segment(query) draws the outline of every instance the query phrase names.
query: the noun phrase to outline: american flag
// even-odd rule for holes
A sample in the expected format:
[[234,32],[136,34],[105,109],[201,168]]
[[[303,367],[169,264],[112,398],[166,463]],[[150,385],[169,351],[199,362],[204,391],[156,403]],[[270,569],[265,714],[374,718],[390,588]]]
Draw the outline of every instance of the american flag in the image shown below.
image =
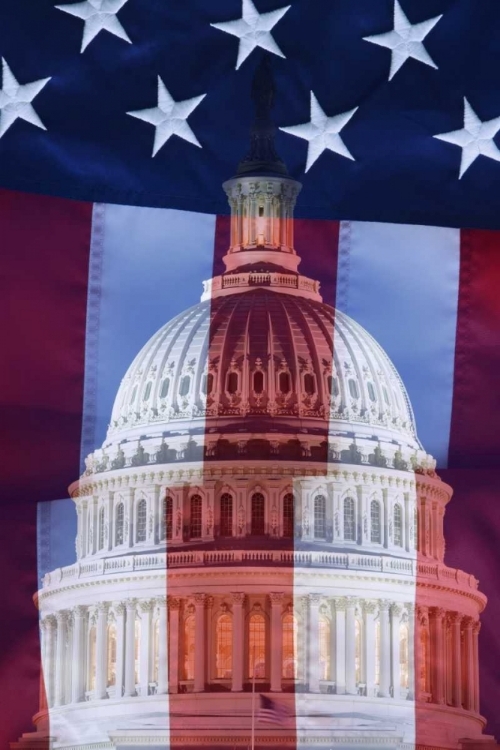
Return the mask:
[[290,714],[286,706],[264,695],[260,694],[259,696],[260,704],[257,716],[258,722],[278,725],[282,726],[286,724],[290,716]]
[[[500,13],[494,0],[343,0],[328,4],[303,0],[195,0],[167,3],[162,0],[4,0],[0,4],[0,238],[2,253],[0,268],[0,443],[1,447],[0,556],[6,617],[2,617],[0,671],[3,686],[0,728],[2,748],[28,730],[38,705],[40,658],[38,622],[31,597],[44,573],[72,563],[74,556],[74,521],[66,490],[83,469],[85,456],[103,441],[118,383],[140,347],[168,320],[199,300],[198,281],[218,273],[229,242],[228,205],[221,187],[244,154],[252,116],[251,81],[263,51],[271,55],[277,94],[275,98],[276,147],[290,174],[304,185],[296,210],[295,235],[305,276],[321,279],[323,298],[364,325],[388,352],[406,384],[415,411],[419,437],[456,493],[446,516],[447,562],[476,575],[489,599],[480,640],[481,706],[491,732],[500,734],[498,669],[500,604],[498,596],[500,408],[500,180],[498,66]],[[260,712],[285,721],[284,708],[262,695]]]

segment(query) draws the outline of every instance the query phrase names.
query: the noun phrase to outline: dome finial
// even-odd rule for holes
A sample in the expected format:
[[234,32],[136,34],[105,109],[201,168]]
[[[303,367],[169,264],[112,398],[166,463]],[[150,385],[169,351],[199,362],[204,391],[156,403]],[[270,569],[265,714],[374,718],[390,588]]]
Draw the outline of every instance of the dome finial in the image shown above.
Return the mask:
[[256,69],[253,79],[251,93],[255,108],[255,117],[250,136],[250,149],[248,155],[239,163],[237,175],[257,174],[264,175],[287,175],[287,170],[285,164],[279,157],[275,149],[274,138],[275,128],[271,118],[271,111],[274,101],[275,87],[269,54],[264,54]]

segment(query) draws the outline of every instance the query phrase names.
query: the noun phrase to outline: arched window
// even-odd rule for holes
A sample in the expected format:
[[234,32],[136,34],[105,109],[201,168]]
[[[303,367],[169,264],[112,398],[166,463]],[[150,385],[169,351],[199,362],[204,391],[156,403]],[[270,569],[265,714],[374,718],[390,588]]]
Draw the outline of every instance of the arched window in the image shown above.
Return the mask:
[[95,689],[96,677],[96,627],[92,625],[89,630],[88,643],[89,643],[88,654],[87,684],[88,691],[92,691]]
[[195,624],[194,615],[190,615],[186,619],[184,623],[183,654],[184,675],[184,679],[189,680],[194,680],[194,674],[195,642]]
[[115,624],[109,624],[107,631],[107,687],[114,686],[116,682],[116,669],[117,647],[117,636]]
[[265,532],[265,499],[263,494],[259,492],[252,494],[251,503],[251,535],[263,535]]
[[201,380],[200,389],[202,394],[206,395],[207,393],[207,374],[203,373]]
[[333,397],[337,397],[339,394],[339,386],[337,378],[330,375],[327,378],[327,385],[328,391]]
[[137,385],[135,385],[132,392],[129,404],[132,405],[134,402],[136,398],[137,392]]
[[151,381],[147,383],[143,397],[143,400],[146,401],[149,399],[151,392],[152,387],[152,383]]
[[328,618],[324,616],[320,616],[319,621],[319,657],[320,679],[325,680],[330,680],[330,663],[331,659],[330,652],[331,643],[330,632],[330,622]]
[[116,510],[115,531],[115,545],[117,546],[123,544],[124,540],[124,505],[121,501],[117,506]]
[[349,541],[356,541],[356,530],[355,507],[355,502],[353,498],[348,497],[344,499],[343,505],[344,527],[344,540]]
[[216,632],[216,677],[219,679],[230,679],[232,675],[232,661],[233,639],[233,624],[231,615],[227,614],[223,614],[217,619]]
[[214,386],[214,376],[212,373],[208,373],[207,380],[207,391],[206,389],[207,394],[211,394],[213,390]]
[[297,647],[298,641],[298,624],[296,619],[293,614],[288,613],[283,617],[282,624],[282,678],[295,679],[298,677],[298,651]]
[[372,500],[370,506],[371,528],[370,536],[371,542],[382,543],[382,539],[381,512],[381,508],[380,503],[376,500]]
[[173,521],[173,501],[172,497],[168,496],[162,500],[162,512],[160,526],[160,540],[165,540],[172,539]]
[[159,671],[159,618],[156,618],[154,622],[153,629],[153,681],[158,683]]
[[326,539],[326,498],[322,495],[317,495],[314,500],[314,539]]
[[356,400],[359,396],[359,394],[358,385],[356,381],[352,379],[348,380],[349,391],[352,398],[356,398]]
[[160,398],[166,398],[168,394],[170,385],[170,380],[168,377],[163,380],[161,387],[160,394]]
[[199,539],[202,535],[202,499],[200,495],[196,494],[190,498],[190,539]]
[[380,626],[380,622],[378,619],[375,624],[375,655],[374,653],[375,661],[375,684],[380,686],[380,667],[381,663],[380,656],[381,633]]
[[227,381],[227,389],[228,393],[232,394],[237,393],[238,389],[239,380],[238,373],[234,371],[228,372]]
[[136,540],[138,542],[143,542],[146,540],[147,524],[147,503],[144,498],[139,501],[137,508],[137,512],[136,523],[137,523]]
[[135,621],[134,644],[134,676],[136,685],[139,681],[140,671],[140,651],[141,629],[141,622],[137,617]]
[[294,497],[292,493],[287,493],[283,499],[283,536],[287,538],[293,538],[294,534]]
[[290,374],[287,372],[281,372],[279,375],[279,391],[283,394],[287,394],[291,391],[290,384]]
[[220,499],[220,534],[224,537],[230,537],[233,533],[233,499],[230,493],[224,493]]
[[101,551],[104,547],[104,541],[105,519],[105,511],[102,506],[99,511],[98,524],[98,547]]
[[408,625],[403,622],[400,626],[399,638],[400,646],[400,652],[399,656],[400,662],[400,684],[402,688],[408,688],[409,678],[409,632]]
[[179,396],[184,397],[188,395],[190,390],[190,380],[191,380],[189,375],[184,375],[181,379],[179,387]]
[[307,372],[304,376],[304,390],[306,394],[310,396],[315,393],[315,380],[313,375]]
[[356,617],[355,622],[355,676],[356,684],[359,684],[361,681],[361,625],[360,621]]
[[253,377],[253,389],[256,394],[261,394],[264,389],[264,376],[262,371],[255,371]]
[[249,655],[248,674],[249,678],[261,678],[265,677],[266,655],[266,634],[265,619],[263,615],[259,613],[253,613],[249,619],[249,644],[248,655]]
[[403,545],[403,529],[402,508],[400,504],[396,504],[394,507],[394,545],[402,547]]
[[387,390],[385,386],[382,386],[383,396],[384,396],[384,400],[387,406],[391,405],[390,404],[390,403]]
[[374,402],[376,401],[376,395],[373,383],[368,381],[367,386],[368,394],[371,401]]

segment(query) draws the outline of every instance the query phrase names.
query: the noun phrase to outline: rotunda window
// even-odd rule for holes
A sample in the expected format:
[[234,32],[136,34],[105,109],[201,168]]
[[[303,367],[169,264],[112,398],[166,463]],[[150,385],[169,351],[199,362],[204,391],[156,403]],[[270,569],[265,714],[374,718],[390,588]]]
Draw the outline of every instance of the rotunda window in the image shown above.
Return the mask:
[[146,541],[147,523],[147,503],[144,498],[139,501],[137,508],[137,516],[136,521],[137,525],[136,530],[136,542],[142,542]]
[[232,394],[237,393],[239,380],[238,373],[234,371],[228,372],[227,381],[227,389],[228,393]]
[[116,508],[115,534],[115,545],[117,546],[123,544],[124,540],[124,505],[121,501]]
[[190,539],[199,539],[202,535],[202,499],[200,495],[196,494],[191,497],[190,504]]
[[262,371],[256,371],[253,375],[253,389],[256,394],[261,394],[264,389],[264,375]]
[[358,385],[356,381],[352,379],[349,379],[348,382],[349,389],[351,397],[356,399],[359,398],[359,392]]
[[283,499],[283,536],[287,538],[293,538],[294,534],[294,497],[292,493],[287,493]]
[[390,404],[389,398],[387,390],[385,386],[382,386],[382,390],[384,398],[384,400],[387,406],[391,405]]
[[114,686],[116,682],[116,660],[117,652],[116,648],[117,640],[116,628],[114,624],[109,624],[107,631],[107,686]]
[[399,635],[400,649],[400,686],[403,688],[408,688],[409,680],[409,630],[407,624],[404,623],[400,625]]
[[265,499],[263,494],[259,492],[252,494],[251,503],[251,535],[263,535],[265,532]]
[[288,613],[283,617],[282,624],[282,677],[288,679],[296,679],[298,676],[298,625],[296,617],[292,613]]
[[374,402],[376,401],[376,395],[373,383],[368,381],[367,386],[368,394],[371,401]]
[[143,397],[143,400],[146,401],[148,400],[151,394],[152,384],[151,380],[150,382],[147,383]]
[[105,511],[102,506],[99,511],[98,526],[98,549],[101,550],[104,548],[104,538],[105,516]]
[[230,493],[224,493],[220,499],[220,535],[224,537],[229,537],[233,535],[233,499]]
[[336,398],[339,394],[339,388],[338,379],[329,374],[327,377],[327,384],[328,392]]
[[259,613],[253,613],[249,619],[249,647],[248,652],[249,656],[248,673],[249,678],[264,678],[266,669],[266,634],[265,619],[263,615]]
[[370,513],[371,527],[370,536],[371,542],[378,543],[382,543],[381,510],[380,503],[376,500],[372,500],[370,506]]
[[226,614],[218,616],[216,630],[216,677],[219,679],[230,679],[232,675],[233,628],[232,615]]
[[179,394],[181,397],[185,397],[189,394],[190,388],[191,379],[189,375],[184,375],[181,379],[179,387]]
[[130,404],[131,406],[134,402],[137,394],[137,386],[138,385],[134,386],[130,400]]
[[194,674],[195,642],[195,620],[193,615],[189,615],[184,622],[183,657],[184,680],[194,680]]
[[88,651],[87,685],[87,689],[92,692],[95,688],[96,678],[96,628],[94,624],[89,630]]
[[326,539],[326,498],[322,495],[317,495],[314,500],[314,539]]
[[162,383],[160,393],[160,398],[166,398],[168,394],[170,385],[170,380],[169,378],[165,378]]
[[167,540],[172,538],[173,522],[173,500],[169,495],[163,499],[162,506],[162,511],[160,527],[160,541]]
[[348,497],[344,499],[343,505],[344,527],[344,540],[349,541],[356,541],[356,529],[355,506],[355,502],[353,498]]
[[279,375],[279,389],[282,394],[287,394],[291,391],[290,382],[290,374],[287,372],[281,372]]
[[394,545],[402,547],[403,545],[403,529],[402,508],[400,504],[396,504],[394,507]]
[[207,378],[206,392],[207,394],[211,394],[213,390],[214,386],[214,376],[212,373],[208,373]]
[[315,379],[313,375],[307,372],[304,376],[304,390],[307,395],[310,396],[314,395],[315,391]]
[[319,621],[319,659],[320,679],[325,680],[330,680],[330,664],[331,660],[330,651],[331,642],[330,633],[330,620],[324,616],[320,616]]

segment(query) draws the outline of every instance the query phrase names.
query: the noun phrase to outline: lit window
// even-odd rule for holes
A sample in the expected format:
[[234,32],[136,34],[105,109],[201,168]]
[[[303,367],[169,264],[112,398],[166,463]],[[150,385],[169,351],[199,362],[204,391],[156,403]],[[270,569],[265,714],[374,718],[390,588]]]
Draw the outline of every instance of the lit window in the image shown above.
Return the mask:
[[102,550],[104,547],[104,533],[105,519],[104,515],[105,513],[104,508],[100,508],[99,512],[98,527],[98,540],[99,550]]
[[147,383],[143,398],[144,401],[147,401],[149,399],[151,392],[152,387],[152,383],[151,381]]
[[179,396],[184,397],[188,395],[190,390],[190,376],[186,375],[181,378],[179,389]]
[[223,614],[217,619],[216,634],[216,676],[220,679],[230,679],[232,674],[232,650],[233,628],[232,617],[228,614]]
[[370,505],[371,523],[371,542],[380,543],[382,542],[381,533],[381,509],[380,504],[377,500],[372,500]]
[[184,670],[184,679],[189,680],[194,680],[195,639],[195,626],[194,615],[189,615],[184,622],[184,652],[183,656]]
[[227,380],[227,389],[228,393],[233,394],[238,391],[238,373],[234,372],[228,373]]
[[173,500],[169,495],[163,499],[162,508],[162,514],[160,528],[160,539],[163,540],[172,538],[173,519]]
[[355,507],[354,498],[345,498],[343,504],[344,526],[344,540],[349,541],[356,541]]
[[402,510],[401,505],[397,504],[394,507],[394,545],[402,547],[403,545],[403,531],[402,514]]
[[220,535],[226,537],[232,536],[233,514],[233,498],[229,493],[225,493],[221,496],[220,503]]
[[265,673],[266,659],[265,660],[266,644],[265,619],[263,615],[255,613],[250,616],[249,623],[249,663],[248,668],[249,678],[261,678],[265,677]]
[[251,535],[263,535],[265,532],[265,499],[262,493],[253,493],[251,501]]
[[330,680],[330,648],[331,644],[330,633],[330,622],[327,617],[321,616],[319,620],[319,655],[320,679],[325,680]]
[[282,678],[295,679],[298,677],[298,624],[296,619],[290,612],[283,617],[282,624]]
[[190,522],[191,529],[190,534],[191,539],[199,539],[202,535],[202,499],[200,495],[196,494],[191,497],[190,504],[191,513]]
[[400,686],[403,688],[408,688],[409,682],[409,632],[407,624],[400,624],[400,631]]
[[326,533],[326,498],[322,495],[317,495],[314,500],[314,538],[319,539],[325,539]]
[[355,380],[351,379],[349,379],[348,384],[351,397],[357,399],[359,396],[358,386]]
[[368,381],[367,386],[368,394],[371,401],[374,402],[376,401],[376,396],[374,387],[373,383],[369,382]]
[[116,659],[117,653],[116,648],[117,640],[116,629],[115,625],[112,624],[108,626],[107,633],[107,686],[114,686],[116,682]]
[[124,504],[120,502],[116,509],[116,515],[115,538],[115,545],[119,545],[123,544],[124,540]]
[[89,631],[89,644],[88,659],[87,682],[87,687],[89,691],[93,691],[95,689],[96,675],[96,627],[92,626]]
[[260,371],[256,371],[253,376],[253,389],[256,394],[261,394],[264,389],[264,374]]
[[313,375],[307,372],[304,376],[304,389],[306,394],[310,396],[315,393],[315,380]]
[[283,499],[283,536],[287,538],[293,538],[294,534],[294,497],[292,493],[287,493]]
[[137,511],[137,523],[136,542],[144,542],[146,539],[147,513],[147,503],[145,499],[141,499],[138,504]]
[[162,383],[160,393],[160,398],[166,398],[168,394],[170,385],[170,380],[169,378],[165,378]]
[[290,392],[291,388],[290,387],[290,377],[289,373],[285,372],[281,372],[279,375],[279,389],[282,394],[286,394]]

